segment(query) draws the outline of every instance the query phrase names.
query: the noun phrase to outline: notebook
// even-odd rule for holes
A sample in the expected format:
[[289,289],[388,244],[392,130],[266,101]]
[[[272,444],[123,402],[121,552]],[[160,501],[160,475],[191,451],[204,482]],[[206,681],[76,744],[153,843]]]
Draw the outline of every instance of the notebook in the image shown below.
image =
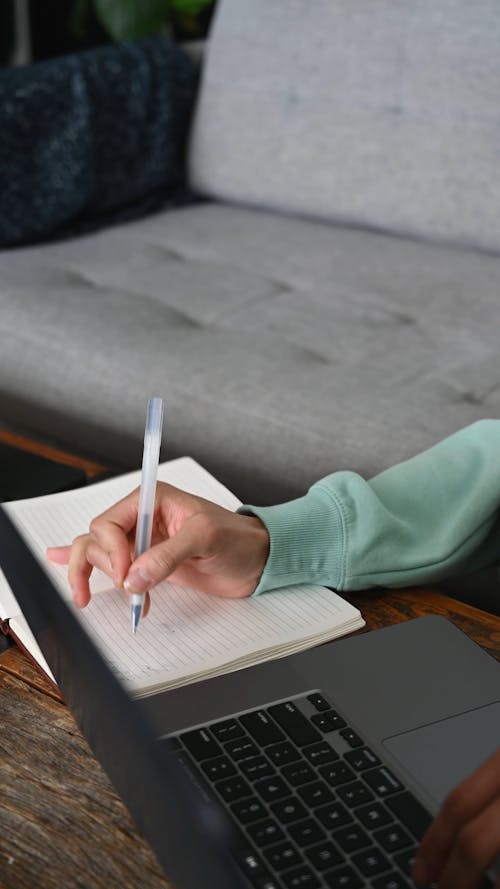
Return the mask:
[[[331,590],[316,586],[296,586],[254,598],[231,600],[216,597],[168,582],[158,585],[153,592],[150,612],[135,637],[131,634],[128,597],[121,591],[114,591],[106,574],[96,570],[91,578],[92,600],[84,610],[73,609],[116,675],[133,696],[142,697],[191,682],[295,652],[362,628],[364,621],[359,611]],[[22,532],[33,551],[44,564],[63,598],[71,604],[71,596],[65,567],[49,564],[45,557],[46,546],[70,543],[77,535],[87,532],[90,520],[134,489],[141,480],[137,471],[75,490],[5,504],[5,510]],[[183,457],[160,464],[158,478],[234,511],[241,502],[191,457]],[[55,681],[50,669],[3,574],[0,571],[0,618],[3,630],[11,634],[50,679]]]
[[[444,795],[496,749],[500,731],[499,664],[442,617],[426,617],[328,644],[132,702],[0,508],[0,560],[78,724],[177,889],[405,889],[409,889],[411,868],[420,839]],[[70,841],[81,844],[84,861],[87,850],[84,825]],[[497,885],[493,872],[481,882],[481,889]]]

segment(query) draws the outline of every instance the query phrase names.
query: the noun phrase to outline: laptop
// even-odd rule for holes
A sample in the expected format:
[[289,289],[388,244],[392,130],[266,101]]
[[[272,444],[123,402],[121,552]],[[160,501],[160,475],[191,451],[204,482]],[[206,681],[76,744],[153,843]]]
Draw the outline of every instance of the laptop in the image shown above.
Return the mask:
[[[419,841],[446,794],[497,748],[500,742],[500,665],[447,620],[431,616],[327,644],[311,650],[132,702],[5,513],[0,508],[0,564],[78,724],[176,889],[366,889],[408,889],[411,864]],[[484,879],[483,886],[493,886],[494,875]]]

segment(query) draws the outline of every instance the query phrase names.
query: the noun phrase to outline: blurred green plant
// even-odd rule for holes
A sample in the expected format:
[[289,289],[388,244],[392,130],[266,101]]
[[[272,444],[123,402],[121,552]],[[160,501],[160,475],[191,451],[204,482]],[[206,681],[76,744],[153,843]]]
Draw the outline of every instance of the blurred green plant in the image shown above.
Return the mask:
[[92,0],[96,17],[103,28],[110,36],[114,40],[138,39],[148,35],[160,33],[170,24],[177,28],[181,28],[184,32],[196,34],[198,27],[198,21],[200,14],[213,5],[214,0]]

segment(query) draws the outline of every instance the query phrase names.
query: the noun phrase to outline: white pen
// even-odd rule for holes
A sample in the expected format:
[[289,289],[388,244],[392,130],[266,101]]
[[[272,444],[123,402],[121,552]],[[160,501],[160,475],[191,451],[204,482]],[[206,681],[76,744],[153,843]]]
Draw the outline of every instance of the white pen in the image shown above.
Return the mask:
[[[163,400],[158,397],[152,397],[148,402],[145,430],[142,469],[135,542],[135,559],[149,548],[151,543],[157,475],[162,434],[163,408]],[[136,633],[142,614],[145,598],[145,593],[132,593],[131,598],[131,624],[133,633]]]

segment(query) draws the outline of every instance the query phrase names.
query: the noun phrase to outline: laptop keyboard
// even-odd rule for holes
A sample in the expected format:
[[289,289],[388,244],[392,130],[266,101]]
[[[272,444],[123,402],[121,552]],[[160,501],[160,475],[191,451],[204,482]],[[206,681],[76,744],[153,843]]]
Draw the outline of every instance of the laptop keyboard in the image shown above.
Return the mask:
[[409,875],[419,841],[432,817],[318,691],[200,727],[175,736],[176,757],[193,773],[193,765],[237,823],[242,842],[238,863],[253,889],[407,889],[414,885]]

